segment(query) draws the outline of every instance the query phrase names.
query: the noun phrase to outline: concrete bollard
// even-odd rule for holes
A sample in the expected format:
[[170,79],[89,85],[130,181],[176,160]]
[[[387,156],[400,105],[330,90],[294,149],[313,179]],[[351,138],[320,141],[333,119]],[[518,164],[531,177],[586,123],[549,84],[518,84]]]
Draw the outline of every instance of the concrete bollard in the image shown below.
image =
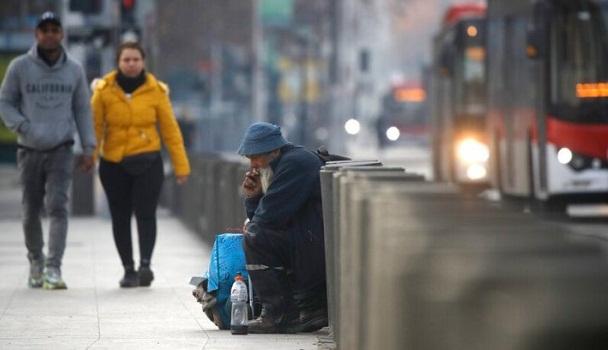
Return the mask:
[[361,161],[342,161],[328,162],[320,169],[320,177],[322,193],[322,202],[324,221],[324,233],[325,249],[326,271],[328,307],[329,329],[335,340],[337,338],[336,329],[338,315],[336,289],[337,291],[337,283],[336,260],[338,260],[338,245],[336,232],[337,214],[336,215],[338,202],[335,199],[336,194],[334,190],[334,174],[344,167],[382,167],[381,161],[373,160],[363,160]]
[[390,183],[363,195],[353,194],[353,201],[362,200],[368,223],[366,230],[373,233],[368,236],[366,259],[361,267],[364,277],[361,293],[362,330],[368,331],[355,349],[506,349],[568,349],[584,343],[583,348],[599,349],[598,344],[604,344],[608,327],[608,300],[604,297],[608,289],[608,269],[598,244],[567,239],[568,231],[536,219],[530,215],[508,212],[471,198],[464,198],[437,184],[423,183],[412,185]]
[[361,312],[361,304],[367,301],[361,298],[361,287],[363,282],[362,267],[366,265],[365,248],[370,233],[367,227],[368,218],[365,209],[365,200],[369,194],[377,191],[378,186],[385,183],[401,184],[407,182],[424,182],[424,177],[417,174],[406,173],[397,169],[366,169],[344,168],[340,170],[341,176],[339,190],[340,197],[339,212],[340,227],[337,233],[339,238],[338,284],[338,301],[340,320],[349,320],[338,324],[340,328],[336,342],[340,349],[353,349],[357,347],[361,338],[365,336],[365,329],[360,327],[361,318],[365,317]]

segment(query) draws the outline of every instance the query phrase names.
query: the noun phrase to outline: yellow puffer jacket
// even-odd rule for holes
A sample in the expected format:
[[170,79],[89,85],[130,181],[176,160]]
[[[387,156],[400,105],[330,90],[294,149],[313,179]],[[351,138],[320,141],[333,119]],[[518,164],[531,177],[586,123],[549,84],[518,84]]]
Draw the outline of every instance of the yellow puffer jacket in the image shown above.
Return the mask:
[[96,160],[99,156],[110,162],[119,162],[125,157],[146,152],[159,151],[161,147],[161,136],[170,156],[175,175],[184,176],[190,174],[190,166],[185,149],[181,132],[174,116],[169,98],[168,87],[163,83],[159,81],[151,74],[146,73],[146,82],[132,93],[129,97],[120,87],[116,81],[117,72],[113,71],[95,84],[92,100],[92,105],[97,145],[94,155]]

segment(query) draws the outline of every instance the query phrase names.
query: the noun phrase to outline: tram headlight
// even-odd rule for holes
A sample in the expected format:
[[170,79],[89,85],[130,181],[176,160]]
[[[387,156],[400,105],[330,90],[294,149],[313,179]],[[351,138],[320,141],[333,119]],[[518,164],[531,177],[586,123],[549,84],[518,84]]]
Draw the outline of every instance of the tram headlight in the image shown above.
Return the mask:
[[[591,168],[597,168],[602,167],[600,159],[590,157],[574,152],[564,146],[563,148],[559,149],[557,153],[557,159],[560,164],[567,165],[572,169],[576,171],[580,171]],[[593,165],[598,163],[599,160],[600,165]]]
[[487,162],[489,158],[489,149],[487,145],[472,138],[468,138],[459,142],[457,146],[457,154],[459,159],[463,162],[468,163],[472,163]]
[[487,170],[485,166],[480,164],[471,164],[467,169],[467,177],[472,180],[479,180],[485,178],[487,175]]
[[558,150],[557,154],[557,158],[558,162],[564,165],[565,165],[571,162],[573,158],[573,154],[571,150],[567,148],[562,148]]
[[398,128],[394,126],[390,126],[386,131],[386,136],[390,141],[394,141],[398,140],[400,136],[400,132]]

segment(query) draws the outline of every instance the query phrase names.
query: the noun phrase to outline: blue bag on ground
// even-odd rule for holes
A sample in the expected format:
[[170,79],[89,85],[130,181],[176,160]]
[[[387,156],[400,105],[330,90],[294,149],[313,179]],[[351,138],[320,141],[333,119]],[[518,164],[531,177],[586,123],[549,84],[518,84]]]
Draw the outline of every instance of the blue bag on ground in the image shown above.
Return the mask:
[[224,233],[216,236],[214,244],[212,248],[210,261],[206,276],[208,280],[206,292],[215,294],[216,302],[216,307],[219,312],[224,327],[220,328],[228,329],[230,325],[230,309],[226,307],[229,303],[231,288],[237,272],[240,272],[247,284],[248,276],[245,265],[245,258],[242,243],[243,237],[241,233]]

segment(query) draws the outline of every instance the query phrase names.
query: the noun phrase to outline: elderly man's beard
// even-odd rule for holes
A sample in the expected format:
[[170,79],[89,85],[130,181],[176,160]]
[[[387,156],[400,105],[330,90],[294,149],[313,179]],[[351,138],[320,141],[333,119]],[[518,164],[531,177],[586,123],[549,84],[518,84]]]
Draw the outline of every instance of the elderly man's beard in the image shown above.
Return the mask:
[[260,175],[260,180],[263,192],[265,195],[269,186],[272,181],[273,176],[273,172],[271,167],[267,167],[265,168],[261,168],[259,169]]

